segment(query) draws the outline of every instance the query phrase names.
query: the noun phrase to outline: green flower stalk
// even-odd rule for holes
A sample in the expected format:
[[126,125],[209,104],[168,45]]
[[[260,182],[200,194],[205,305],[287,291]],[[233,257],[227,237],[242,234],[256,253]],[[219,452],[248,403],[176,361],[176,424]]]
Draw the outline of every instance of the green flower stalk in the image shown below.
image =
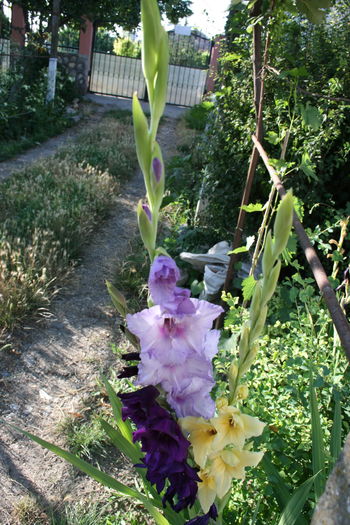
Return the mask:
[[156,141],[159,122],[165,107],[167,88],[169,54],[167,33],[162,26],[158,6],[156,0],[141,0],[141,16],[143,32],[142,57],[142,65],[147,87],[151,113],[149,124],[135,93],[133,99],[133,116],[136,147],[138,161],[144,177],[149,214],[140,202],[138,208],[138,221],[142,239],[148,251],[152,262],[156,254],[156,241],[158,226],[159,213],[164,193],[164,165],[160,146]]
[[253,295],[249,312],[249,318],[243,325],[241,331],[238,348],[239,354],[238,360],[234,360],[231,364],[229,371],[229,378],[230,400],[231,403],[238,399],[239,395],[239,382],[244,373],[246,373],[254,361],[258,351],[258,339],[261,335],[265,324],[267,313],[267,305],[275,290],[280,272],[281,265],[280,256],[287,244],[292,225],[293,213],[293,196],[289,191],[280,204],[276,216],[274,226],[274,236],[269,232],[266,239],[262,261],[262,277],[256,284]]

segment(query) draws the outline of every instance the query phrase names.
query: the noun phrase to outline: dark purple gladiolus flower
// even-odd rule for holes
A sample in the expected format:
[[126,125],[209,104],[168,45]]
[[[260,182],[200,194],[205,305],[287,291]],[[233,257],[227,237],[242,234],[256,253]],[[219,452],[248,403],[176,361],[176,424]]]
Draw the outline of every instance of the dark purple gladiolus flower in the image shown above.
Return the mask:
[[140,361],[140,353],[138,352],[128,352],[130,353],[122,354],[122,359],[128,362],[129,361]]
[[148,386],[134,392],[123,394],[119,393],[118,395],[124,405],[122,409],[122,416],[123,420],[130,419],[134,422],[137,427],[143,425],[149,417],[154,406],[159,406],[155,400],[159,395],[159,391],[153,386]]
[[148,205],[149,204],[142,204],[142,207],[146,214],[150,222],[152,222],[152,214]]
[[[133,434],[133,441],[141,441],[141,450],[146,453],[142,459],[142,463],[136,466],[147,468],[146,478],[155,485],[159,494],[164,488],[168,480],[169,485],[163,498],[163,505],[169,502],[176,512],[194,504],[198,488],[196,483],[200,480],[195,469],[189,466],[186,462],[190,443],[183,435],[180,427],[167,411],[158,404],[156,400],[160,393],[154,386],[148,386],[137,391],[126,394],[118,394],[123,403],[122,416],[124,420],[128,417],[136,424],[137,429]],[[177,501],[173,502],[176,496]]]
[[194,518],[187,522],[186,523],[185,525],[208,525],[210,519],[216,520],[216,519],[218,515],[217,510],[215,505],[213,504],[210,508],[207,514],[200,516],[198,516]]
[[155,157],[154,159],[153,157],[152,166],[154,175],[157,182],[158,183],[160,182],[162,174],[163,168],[163,166],[161,161],[159,158]]
[[[177,513],[185,508],[194,504],[198,489],[197,482],[200,481],[196,471],[186,463],[184,463],[180,471],[172,473],[169,477],[170,484],[163,498],[163,505],[168,501]],[[175,505],[173,501],[174,496],[177,496],[178,501]]]

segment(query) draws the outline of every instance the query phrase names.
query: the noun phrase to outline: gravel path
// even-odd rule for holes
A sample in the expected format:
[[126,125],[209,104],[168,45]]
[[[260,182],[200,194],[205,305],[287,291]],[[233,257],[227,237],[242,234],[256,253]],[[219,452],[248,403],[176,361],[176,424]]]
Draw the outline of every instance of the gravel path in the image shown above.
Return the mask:
[[[82,258],[82,263],[75,271],[69,285],[54,301],[51,307],[53,315],[42,324],[24,329],[21,334],[17,355],[5,355],[0,366],[0,416],[6,421],[31,431],[50,441],[60,442],[57,429],[58,422],[68,415],[78,411],[84,399],[93,388],[100,372],[116,362],[111,350],[111,342],[118,342],[115,317],[104,283],[105,279],[112,277],[118,264],[122,262],[128,250],[129,242],[137,232],[135,205],[144,193],[142,175],[138,172],[130,182],[125,185],[109,218],[95,233]],[[0,524],[11,525],[17,523],[13,516],[13,508],[24,495],[33,495],[45,504],[57,505],[77,494],[79,499],[97,490],[96,484],[81,476],[73,475],[73,470],[64,462],[14,431],[2,425],[0,431]],[[176,120],[167,117],[158,137],[166,155],[173,154],[176,142]],[[128,468],[121,463],[116,474],[120,480],[129,477]],[[61,136],[55,144],[62,143]],[[31,160],[33,151],[27,154]]]

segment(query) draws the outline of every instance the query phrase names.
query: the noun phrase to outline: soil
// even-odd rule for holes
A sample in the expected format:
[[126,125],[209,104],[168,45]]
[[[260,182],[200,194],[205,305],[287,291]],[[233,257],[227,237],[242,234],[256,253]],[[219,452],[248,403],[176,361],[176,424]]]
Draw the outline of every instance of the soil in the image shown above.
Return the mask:
[[[112,279],[117,267],[128,252],[130,241],[136,234],[137,228],[135,209],[137,202],[145,193],[141,172],[137,172],[131,181],[125,185],[107,221],[96,230],[82,256],[81,263],[74,271],[72,278],[51,304],[51,317],[23,328],[17,336],[14,353],[3,352],[0,367],[0,417],[5,421],[62,446],[64,440],[58,429],[59,422],[82,409],[85,400],[94,389],[101,372],[112,366],[120,367],[111,349],[111,343],[120,343],[115,312],[111,305],[104,283],[105,279]],[[0,525],[13,525],[18,523],[13,511],[24,496],[33,496],[45,506],[56,508],[69,499],[81,500],[101,490],[98,484],[79,474],[63,461],[4,424],[0,426]],[[175,153],[176,137],[176,119],[167,117],[161,127],[158,138],[166,157]],[[130,478],[130,467],[120,457],[112,470],[119,481]],[[26,154],[29,163],[36,158],[35,150]],[[100,108],[92,118],[97,120],[101,112]],[[62,136],[56,139],[56,147],[62,143]],[[45,144],[36,152],[45,150]],[[50,139],[50,152],[54,143]],[[69,132],[65,136],[72,140]]]

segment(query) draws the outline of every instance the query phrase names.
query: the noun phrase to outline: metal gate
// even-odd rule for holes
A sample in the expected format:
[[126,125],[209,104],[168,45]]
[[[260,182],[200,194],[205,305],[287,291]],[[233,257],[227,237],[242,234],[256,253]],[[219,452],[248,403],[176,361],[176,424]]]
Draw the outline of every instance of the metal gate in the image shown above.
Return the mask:
[[[180,34],[169,31],[169,50],[170,54],[167,99],[167,103],[186,106],[192,106],[200,102],[204,93],[206,84],[212,46],[212,41],[196,31],[189,34]],[[136,90],[140,99],[147,99],[146,87],[143,75],[139,49],[138,44],[130,42],[132,44],[121,46],[121,54],[112,54],[93,51],[89,90],[96,93],[126,97],[131,97]]]

